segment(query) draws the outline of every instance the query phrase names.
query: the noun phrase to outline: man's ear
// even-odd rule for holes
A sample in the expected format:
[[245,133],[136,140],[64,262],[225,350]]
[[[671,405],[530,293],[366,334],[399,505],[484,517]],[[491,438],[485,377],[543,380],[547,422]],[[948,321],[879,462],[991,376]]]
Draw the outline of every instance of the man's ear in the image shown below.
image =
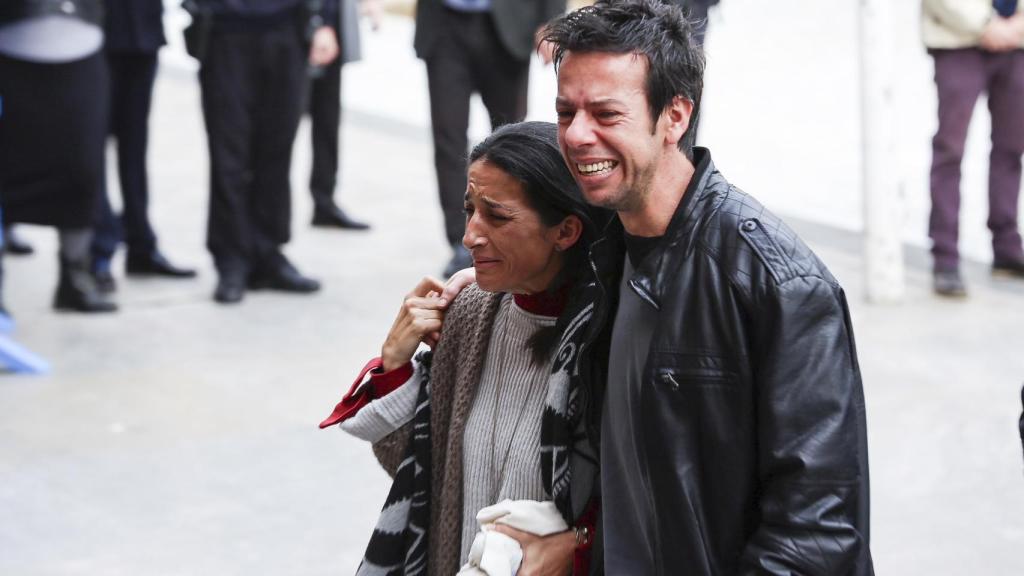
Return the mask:
[[569,215],[564,218],[562,222],[557,225],[555,244],[556,251],[562,252],[566,251],[574,245],[579,239],[582,233],[583,225],[579,217],[575,215]]
[[666,144],[675,147],[682,138],[689,128],[694,106],[693,102],[680,96],[675,96],[672,101],[665,109],[662,114],[661,119],[665,126],[666,132],[665,131]]

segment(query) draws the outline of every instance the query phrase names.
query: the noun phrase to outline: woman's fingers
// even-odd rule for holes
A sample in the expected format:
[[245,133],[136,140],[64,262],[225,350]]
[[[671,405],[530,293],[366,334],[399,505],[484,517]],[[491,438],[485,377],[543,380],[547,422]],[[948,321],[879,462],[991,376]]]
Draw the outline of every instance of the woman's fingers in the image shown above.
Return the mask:
[[432,277],[427,276],[422,279],[408,296],[411,297],[421,297],[433,292],[438,295],[444,288],[444,283]]
[[410,316],[411,324],[414,326],[417,333],[417,340],[431,332],[437,331],[440,328],[443,315],[440,311],[429,309],[415,309]]
[[441,335],[440,331],[436,331],[428,334],[422,339],[422,342],[432,349],[438,345]]
[[443,306],[440,298],[436,296],[428,297],[419,297],[411,296],[406,298],[404,306],[407,311],[420,310],[432,310],[440,312],[443,311]]

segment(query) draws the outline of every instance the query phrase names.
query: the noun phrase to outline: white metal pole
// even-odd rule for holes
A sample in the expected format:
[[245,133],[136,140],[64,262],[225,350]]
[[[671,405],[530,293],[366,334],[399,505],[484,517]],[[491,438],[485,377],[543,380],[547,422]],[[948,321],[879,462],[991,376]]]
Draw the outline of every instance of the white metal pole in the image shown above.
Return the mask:
[[868,301],[876,303],[892,303],[902,301],[905,290],[904,267],[901,236],[904,202],[903,188],[898,173],[898,152],[895,127],[896,109],[894,94],[894,31],[892,25],[891,0],[860,0],[861,10],[860,23],[862,159],[862,176],[865,238],[864,242],[866,293]]

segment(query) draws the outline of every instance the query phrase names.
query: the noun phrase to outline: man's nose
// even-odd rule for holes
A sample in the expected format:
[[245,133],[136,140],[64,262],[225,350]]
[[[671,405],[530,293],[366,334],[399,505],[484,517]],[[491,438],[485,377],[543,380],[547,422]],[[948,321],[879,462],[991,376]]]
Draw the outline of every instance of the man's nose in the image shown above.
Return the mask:
[[566,145],[570,148],[577,148],[587,146],[593,144],[595,140],[595,135],[590,120],[586,114],[581,111],[575,114],[566,128],[564,137]]

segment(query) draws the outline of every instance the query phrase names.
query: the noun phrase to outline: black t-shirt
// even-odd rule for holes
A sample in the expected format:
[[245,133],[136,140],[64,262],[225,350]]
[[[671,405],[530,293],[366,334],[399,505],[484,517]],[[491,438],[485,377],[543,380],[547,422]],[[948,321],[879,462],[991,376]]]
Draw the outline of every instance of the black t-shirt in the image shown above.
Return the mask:
[[643,261],[658,244],[661,240],[663,236],[651,237],[646,237],[634,236],[628,233],[624,233],[624,239],[630,262],[634,270],[640,267]]
[[[627,284],[634,271],[632,250],[625,262],[620,288],[620,298],[613,326],[601,436],[601,477],[604,557],[606,574],[653,574],[657,569],[651,564],[654,537],[649,532],[650,520],[654,515],[650,493],[643,477],[644,462],[653,455],[646,454],[644,444],[639,434],[641,413],[640,404],[643,371],[659,312],[639,297]],[[654,245],[653,239],[639,238],[636,246]]]

